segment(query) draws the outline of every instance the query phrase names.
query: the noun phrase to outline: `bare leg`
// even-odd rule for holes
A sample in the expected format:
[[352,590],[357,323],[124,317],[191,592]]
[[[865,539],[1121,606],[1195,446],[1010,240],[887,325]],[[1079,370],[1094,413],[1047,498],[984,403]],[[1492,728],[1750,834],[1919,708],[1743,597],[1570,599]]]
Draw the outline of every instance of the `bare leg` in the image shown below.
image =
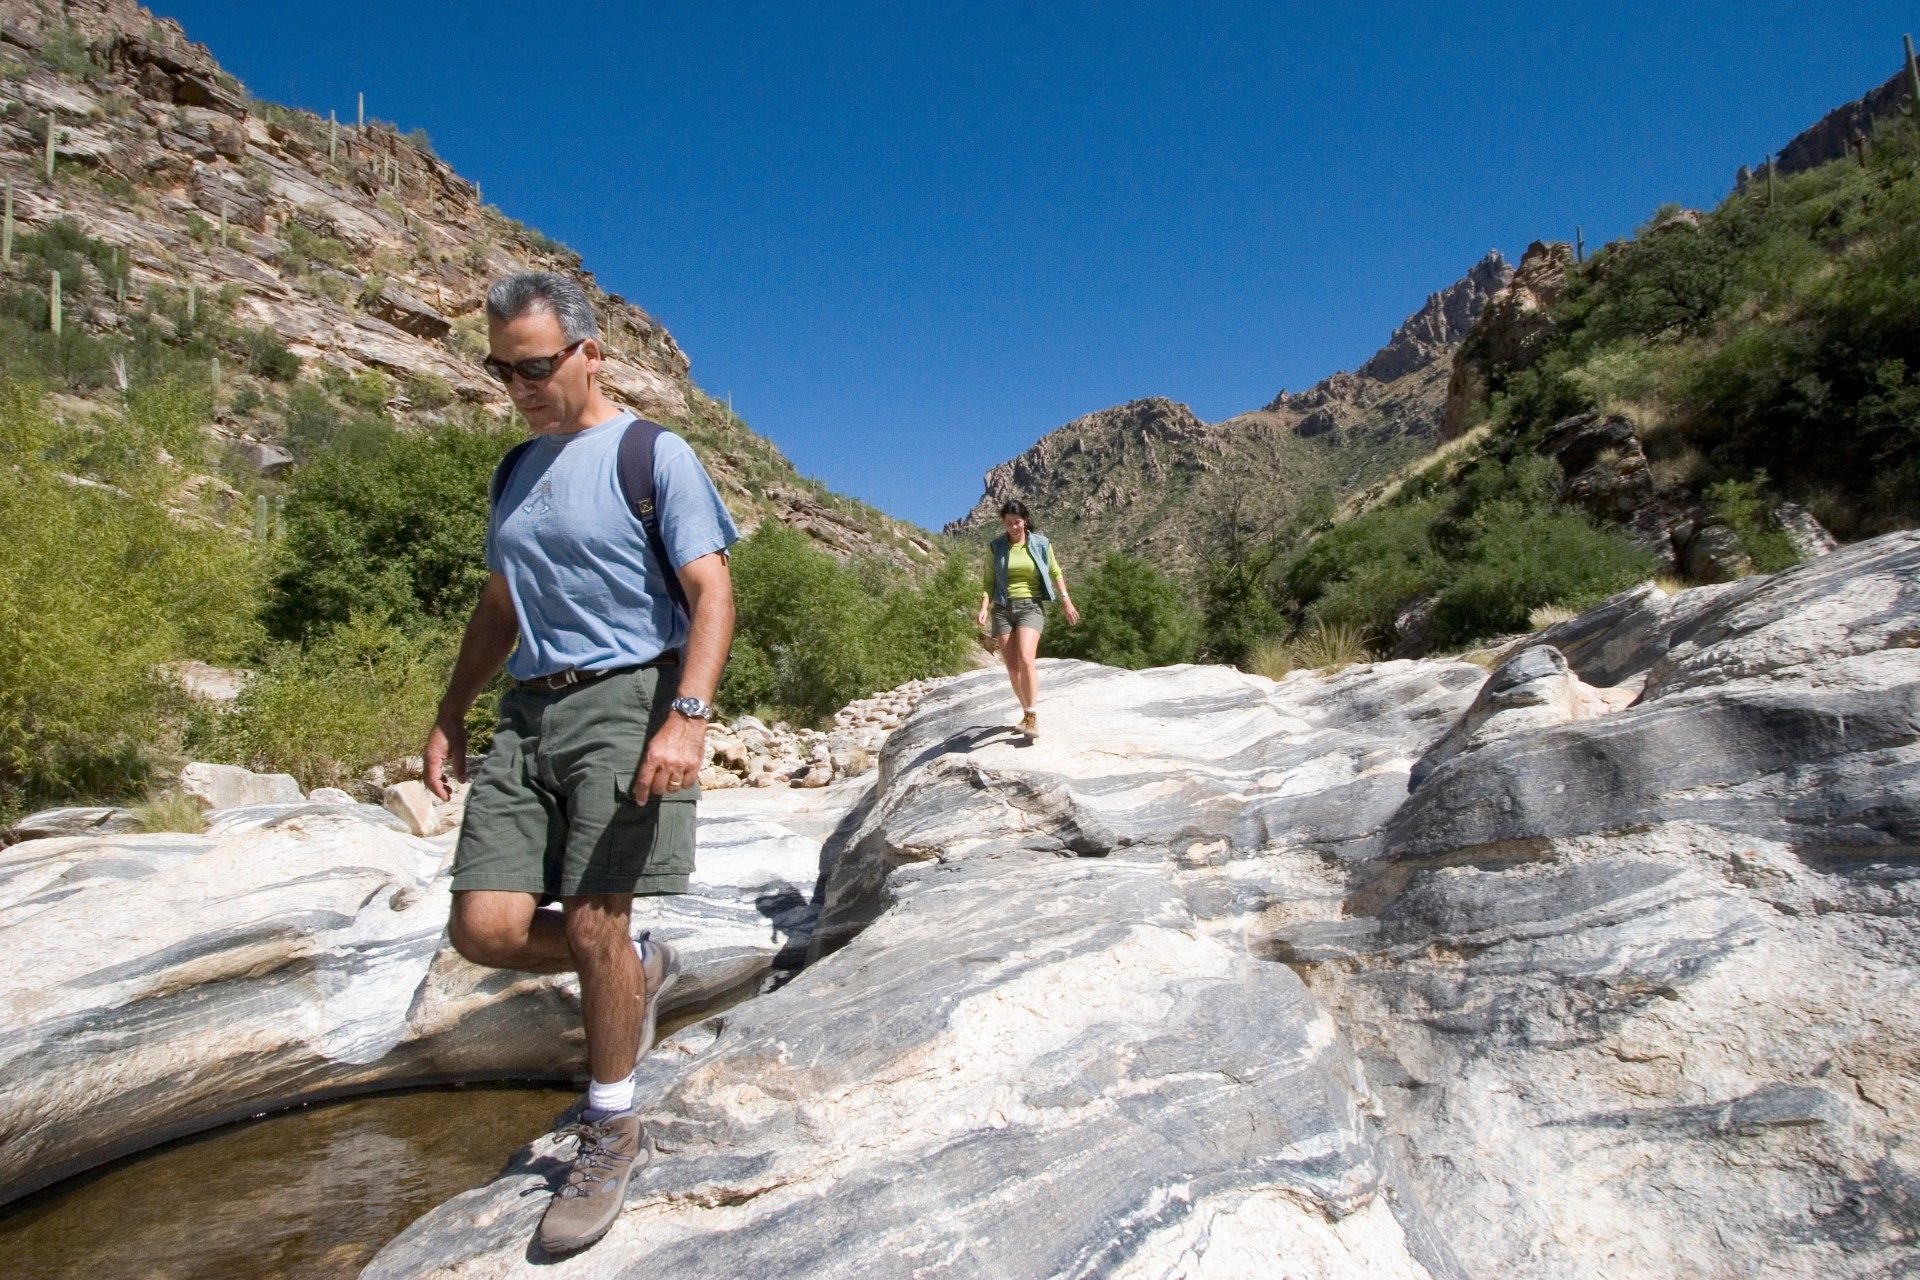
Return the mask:
[[469,961],[490,967],[548,974],[572,971],[575,965],[561,921],[554,913],[539,911],[535,894],[487,889],[454,892],[448,932],[457,951]]
[[1016,691],[1021,697],[1023,708],[1031,710],[1037,706],[1038,679],[1036,661],[1040,632],[1020,627],[1011,633],[1012,646],[1017,656],[1009,664],[1010,668],[1017,664],[1018,670],[1015,680]]
[[1023,709],[1028,705],[1025,701],[1020,668],[1019,647],[1016,637],[1020,634],[1017,630],[996,638],[999,654],[1006,669],[1011,687]]
[[578,896],[563,899],[563,915],[537,909],[536,895],[507,891],[474,890],[454,893],[449,925],[450,938],[461,955],[477,964],[547,974],[577,971],[581,977],[583,1014],[594,1078],[609,1084],[630,1073],[638,1050],[645,977],[628,933],[631,896],[619,894]]
[[632,1072],[639,1047],[645,983],[644,972],[629,936],[630,894],[599,894],[562,898],[565,938],[581,981],[583,1019],[587,1036],[589,1062],[594,1079],[606,1084],[623,1080]]

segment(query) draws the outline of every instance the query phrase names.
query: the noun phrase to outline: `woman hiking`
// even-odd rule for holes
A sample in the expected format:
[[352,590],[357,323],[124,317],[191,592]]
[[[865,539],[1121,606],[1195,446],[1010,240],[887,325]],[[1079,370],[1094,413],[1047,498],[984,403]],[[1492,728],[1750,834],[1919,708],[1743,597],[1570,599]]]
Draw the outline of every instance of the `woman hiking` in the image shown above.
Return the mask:
[[1067,583],[1048,539],[1032,526],[1029,509],[1018,500],[1009,500],[999,509],[1005,532],[994,539],[989,550],[985,586],[976,621],[985,628],[991,618],[993,638],[1024,712],[1018,728],[1030,738],[1037,736],[1037,648],[1044,625],[1044,602],[1058,598],[1070,624],[1078,626],[1079,614],[1068,594]]

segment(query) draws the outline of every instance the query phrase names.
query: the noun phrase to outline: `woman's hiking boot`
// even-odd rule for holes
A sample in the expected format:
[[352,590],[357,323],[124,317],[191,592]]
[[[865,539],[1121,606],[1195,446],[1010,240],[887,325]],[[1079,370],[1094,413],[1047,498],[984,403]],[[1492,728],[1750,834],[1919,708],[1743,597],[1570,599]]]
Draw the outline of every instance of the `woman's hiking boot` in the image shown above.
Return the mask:
[[643,932],[634,944],[642,965],[645,983],[644,1008],[639,1046],[635,1061],[636,1065],[647,1056],[655,1042],[658,1014],[662,997],[674,986],[680,974],[680,961],[676,949],[668,944],[651,939],[650,932]]
[[1038,730],[1037,721],[1037,714],[1031,710],[1027,710],[1019,724],[1019,728],[1029,739],[1036,738]]
[[649,1161],[653,1151],[636,1112],[627,1111],[593,1122],[582,1121],[563,1128],[556,1136],[577,1138],[575,1159],[564,1183],[549,1203],[539,1226],[538,1241],[543,1250],[557,1255],[590,1246],[609,1230],[621,1211],[632,1172]]

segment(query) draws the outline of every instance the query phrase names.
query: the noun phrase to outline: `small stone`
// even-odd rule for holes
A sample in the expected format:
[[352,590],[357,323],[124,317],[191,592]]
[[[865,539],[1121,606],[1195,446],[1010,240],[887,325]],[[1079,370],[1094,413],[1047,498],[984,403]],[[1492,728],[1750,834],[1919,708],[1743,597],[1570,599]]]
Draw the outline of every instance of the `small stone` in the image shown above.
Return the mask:
[[413,835],[423,837],[432,835],[438,828],[433,797],[421,781],[406,781],[385,787],[382,798],[382,806],[405,822]]
[[355,797],[343,789],[331,787],[320,787],[310,792],[307,797],[308,803],[323,804],[357,804]]

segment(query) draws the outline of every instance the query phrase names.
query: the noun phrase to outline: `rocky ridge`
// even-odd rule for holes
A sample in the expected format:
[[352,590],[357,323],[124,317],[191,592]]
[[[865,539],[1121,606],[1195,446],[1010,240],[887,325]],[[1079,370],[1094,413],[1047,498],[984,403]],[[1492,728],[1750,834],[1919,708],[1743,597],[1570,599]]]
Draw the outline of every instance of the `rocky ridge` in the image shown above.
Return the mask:
[[1498,251],[1491,251],[1460,280],[1436,294],[1397,328],[1387,344],[1354,371],[1336,373],[1300,393],[1281,392],[1264,408],[1214,424],[1202,423],[1185,404],[1152,397],[1088,414],[1049,433],[1028,451],[986,472],[982,497],[971,512],[945,528],[958,537],[996,527],[998,508],[1008,499],[1024,500],[1047,524],[1098,550],[1122,549],[1169,568],[1191,568],[1204,556],[1224,511],[1255,526],[1271,523],[1312,496],[1341,494],[1373,478],[1432,438],[1439,429],[1446,395],[1448,362],[1491,299],[1513,275]]
[[[913,566],[935,558],[925,534],[801,479],[776,449],[694,386],[688,360],[664,326],[638,306],[601,288],[574,252],[484,204],[479,189],[436,155],[424,138],[378,120],[337,122],[256,100],[178,25],[129,0],[0,0],[0,176],[12,183],[14,215],[22,232],[63,220],[124,252],[130,275],[124,296],[67,318],[99,334],[122,330],[130,313],[193,290],[207,305],[229,306],[235,323],[269,327],[311,373],[376,371],[388,379],[388,409],[404,421],[433,417],[445,396],[496,413],[509,411],[503,391],[477,367],[485,346],[484,290],[491,278],[522,269],[557,270],[576,277],[596,302],[608,355],[601,381],[611,399],[687,434],[746,528],[769,516],[802,529],[836,554],[881,553]],[[276,474],[294,461],[272,424],[224,411],[211,429],[264,474]],[[52,120],[56,173],[47,181],[45,135]]]

